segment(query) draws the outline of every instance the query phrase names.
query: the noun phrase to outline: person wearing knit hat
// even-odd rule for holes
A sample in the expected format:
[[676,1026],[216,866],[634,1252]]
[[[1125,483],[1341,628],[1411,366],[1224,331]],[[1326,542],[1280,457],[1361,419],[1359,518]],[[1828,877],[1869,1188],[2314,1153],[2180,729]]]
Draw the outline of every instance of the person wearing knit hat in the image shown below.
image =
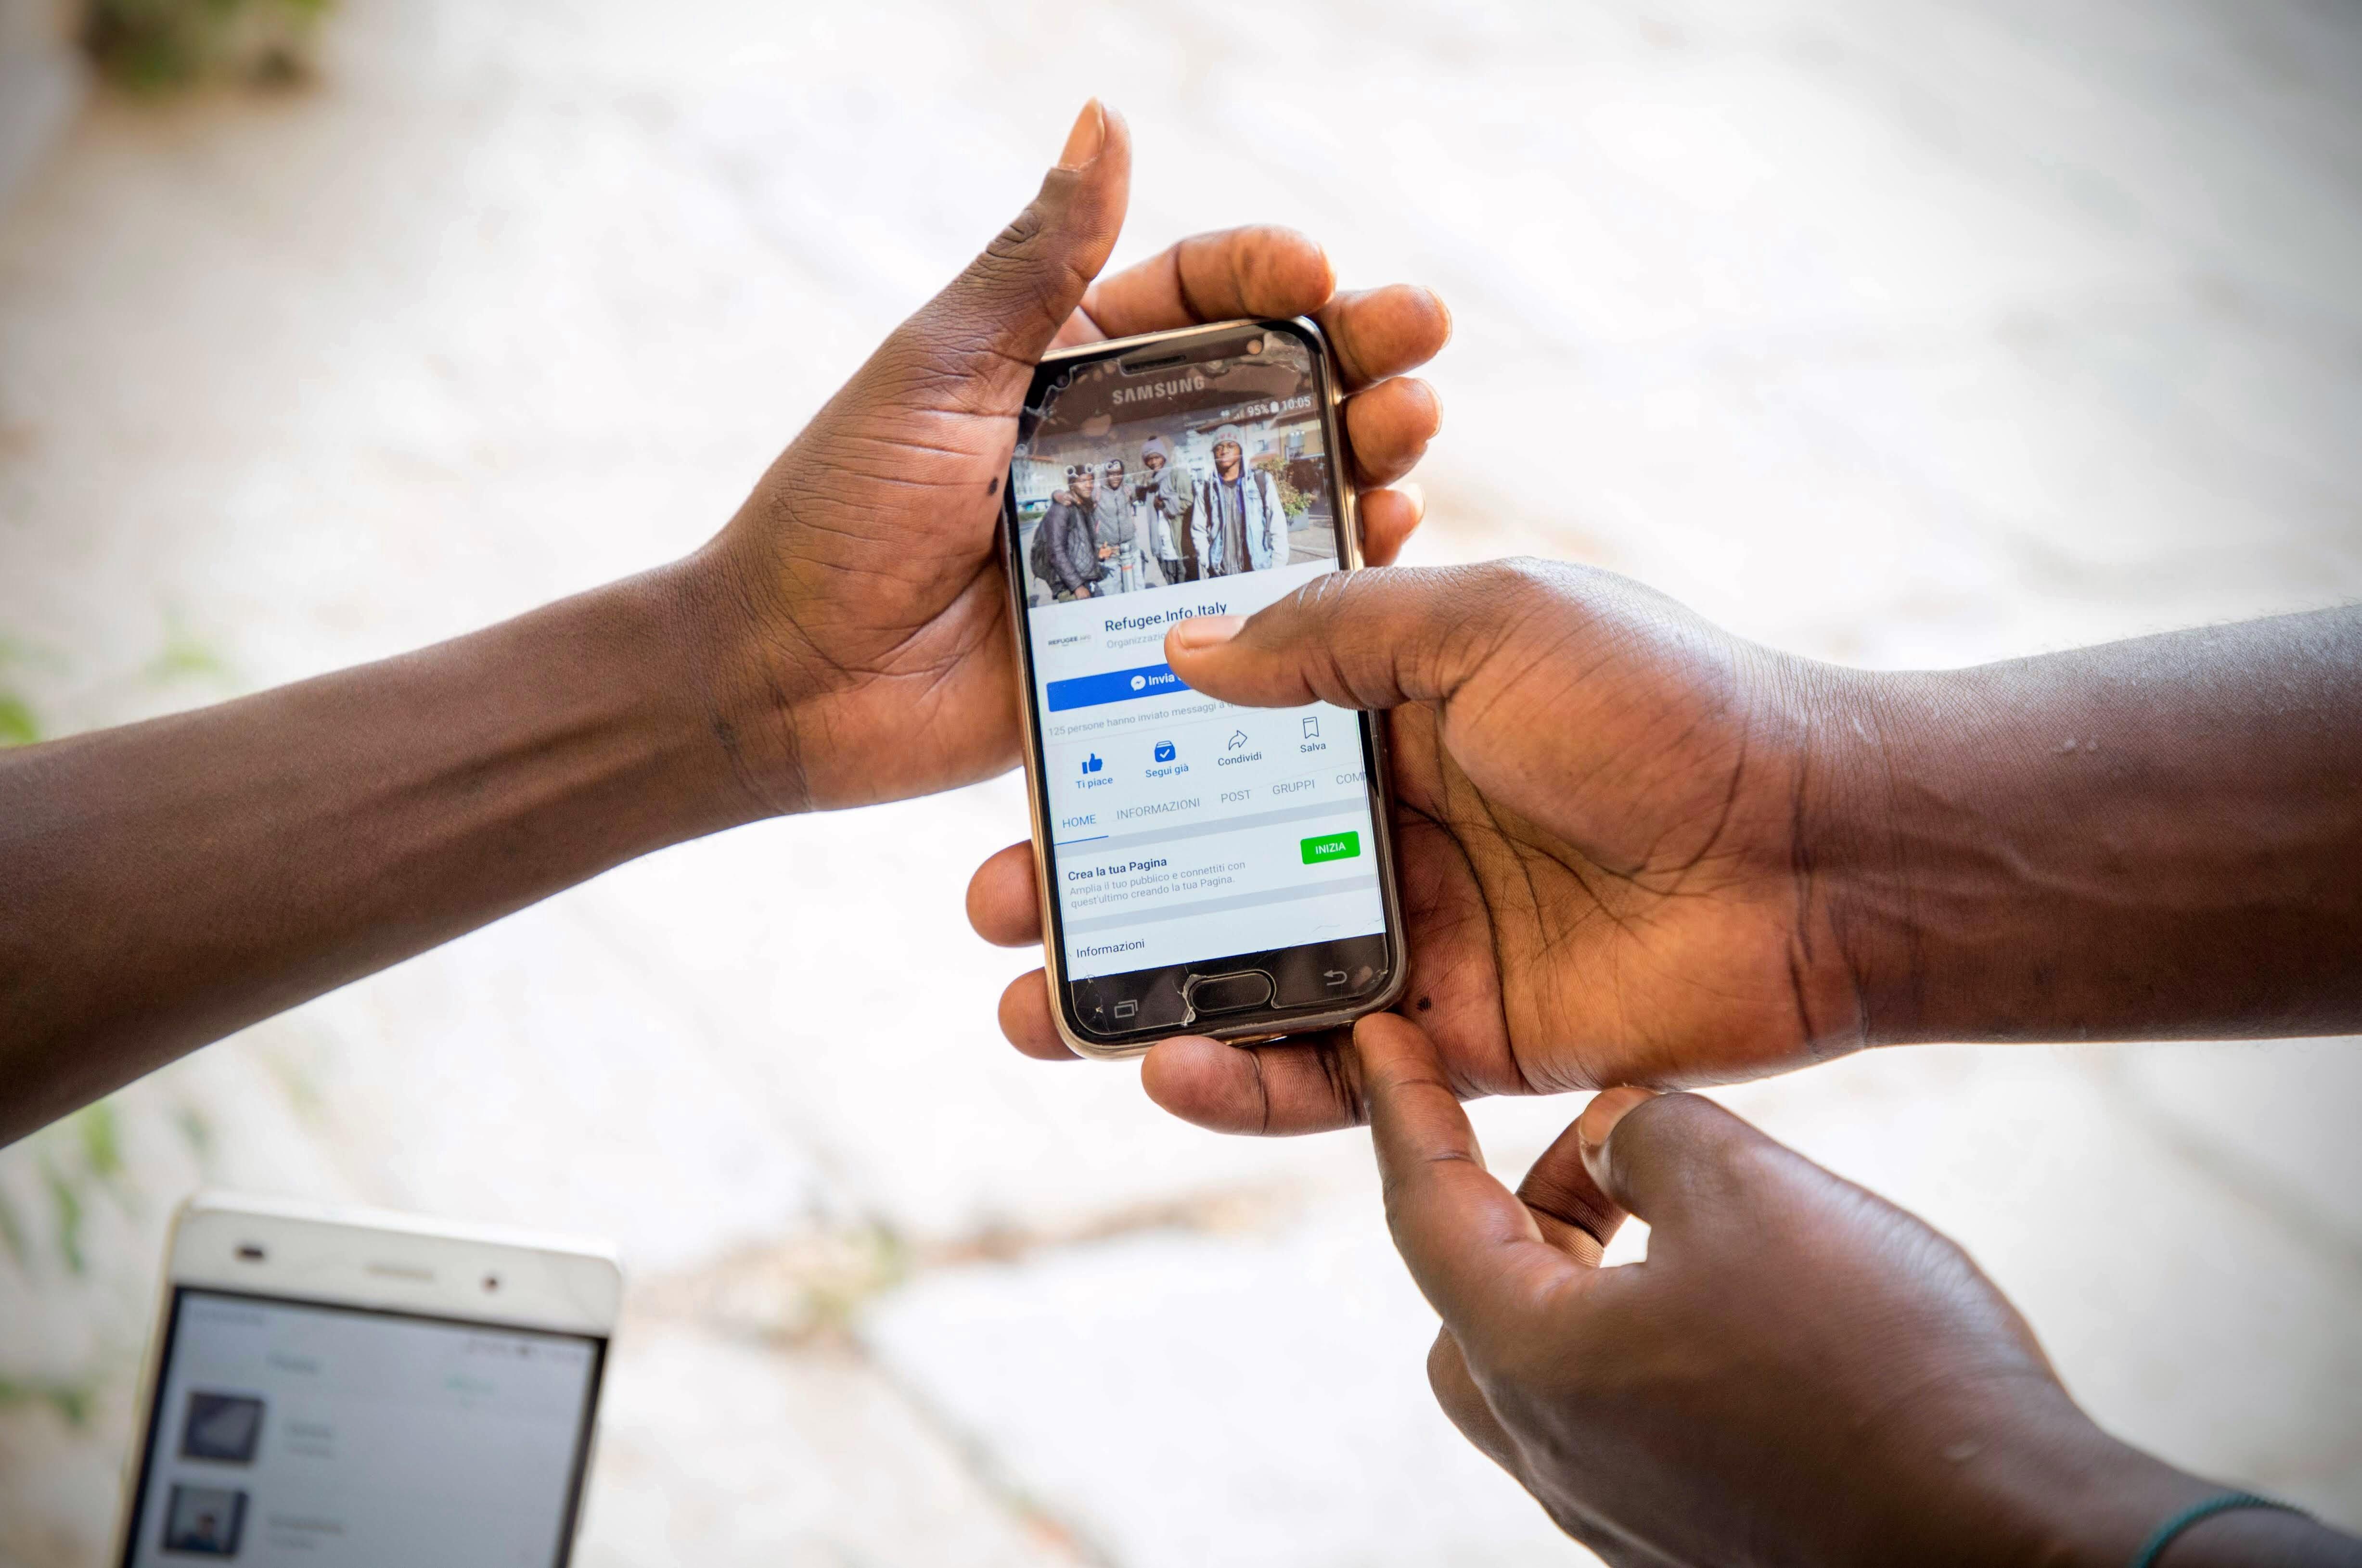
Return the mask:
[[1189,530],[1203,576],[1231,575],[1286,565],[1289,556],[1286,520],[1272,475],[1247,466],[1243,433],[1236,424],[1224,424],[1213,431],[1211,443],[1216,474],[1207,484]]
[[1038,526],[1033,563],[1059,603],[1096,596],[1095,587],[1109,572],[1097,554],[1095,521],[1096,473],[1087,464],[1070,466],[1065,488],[1054,493],[1051,504]]

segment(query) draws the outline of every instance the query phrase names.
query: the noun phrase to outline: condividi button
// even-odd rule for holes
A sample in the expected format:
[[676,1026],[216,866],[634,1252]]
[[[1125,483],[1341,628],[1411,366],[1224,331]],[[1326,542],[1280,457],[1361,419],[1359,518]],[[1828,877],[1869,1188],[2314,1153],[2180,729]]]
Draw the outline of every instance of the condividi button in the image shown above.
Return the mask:
[[1359,857],[1361,850],[1357,831],[1342,831],[1306,838],[1301,840],[1301,852],[1304,864],[1314,864]]

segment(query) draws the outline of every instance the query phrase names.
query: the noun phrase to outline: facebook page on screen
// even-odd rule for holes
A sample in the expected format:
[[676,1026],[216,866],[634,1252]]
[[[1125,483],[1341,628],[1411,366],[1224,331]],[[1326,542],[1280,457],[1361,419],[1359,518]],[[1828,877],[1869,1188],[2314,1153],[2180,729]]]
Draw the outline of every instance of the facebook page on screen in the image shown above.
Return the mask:
[[1231,362],[1129,378],[1112,361],[1081,368],[1051,393],[1019,447],[1011,481],[1018,515],[1067,975],[1076,980],[1380,933],[1384,928],[1358,715],[1319,702],[1285,710],[1231,707],[1185,687],[1162,658],[1164,631],[1193,615],[1251,614],[1335,568],[1337,539],[1315,382],[1305,345],[1274,333]]
[[559,1560],[577,1488],[602,1343],[587,1337],[182,1288],[176,1300],[127,1563],[138,1565],[228,1561],[264,1565],[331,1563],[360,1568],[410,1568],[420,1563],[544,1568]]

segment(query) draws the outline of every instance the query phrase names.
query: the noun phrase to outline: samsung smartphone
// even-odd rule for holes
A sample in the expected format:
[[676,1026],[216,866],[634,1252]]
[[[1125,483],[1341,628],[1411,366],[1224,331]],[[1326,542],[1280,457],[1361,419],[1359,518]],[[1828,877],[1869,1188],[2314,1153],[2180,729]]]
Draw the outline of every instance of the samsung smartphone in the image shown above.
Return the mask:
[[164,1301],[144,1385],[145,1432],[128,1462],[118,1565],[187,1564],[215,1559],[254,1564],[336,1563],[344,1568],[545,1568],[568,1562],[579,1513],[602,1370],[620,1298],[621,1276],[613,1254],[596,1245],[480,1230],[370,1212],[204,1195],[191,1201],[175,1220]]
[[1320,576],[1362,564],[1334,364],[1319,329],[1307,319],[1228,322],[1054,352],[1037,368],[1023,412],[1005,497],[1003,540],[1022,666],[1030,781],[1051,988],[1061,1036],[1081,1054],[1120,1057],[1182,1032],[1244,1041],[1333,1025],[1392,1003],[1405,980],[1381,731],[1373,717],[1319,703],[1288,709],[1238,708],[1184,687],[1162,658],[1165,630],[1193,615],[1252,613]]

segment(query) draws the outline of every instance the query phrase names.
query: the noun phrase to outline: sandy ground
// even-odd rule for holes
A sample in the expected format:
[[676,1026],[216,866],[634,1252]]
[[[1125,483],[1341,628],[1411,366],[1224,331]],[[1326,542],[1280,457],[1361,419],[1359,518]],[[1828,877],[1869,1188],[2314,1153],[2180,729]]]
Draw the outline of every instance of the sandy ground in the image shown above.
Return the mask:
[[[870,345],[1018,208],[1090,92],[1130,113],[1141,151],[1127,258],[1193,228],[1275,219],[1320,235],[1350,283],[1417,278],[1447,294],[1460,334],[1433,373],[1450,411],[1416,560],[1536,551],[1629,571],[1752,636],[1874,666],[1956,664],[2362,595],[2362,16],[2287,0],[1491,4],[778,6],[350,0],[309,90],[152,105],[95,98],[0,215],[0,691],[50,735],[213,700],[452,634],[692,547]],[[1387,1251],[1362,1138],[1223,1142],[1161,1119],[1124,1069],[1028,1064],[998,1041],[992,1001],[1024,959],[969,937],[958,896],[974,861],[1025,830],[1008,779],[939,800],[752,828],[655,857],[213,1048],[0,1157],[0,1563],[94,1565],[103,1555],[167,1215],[201,1180],[614,1235],[635,1269],[583,1546],[590,1563],[1433,1565],[1584,1561],[1430,1407],[1419,1365],[1432,1322]],[[1727,1096],[1773,1131],[1958,1235],[2024,1305],[2078,1396],[2128,1439],[2362,1526],[2362,1051],[2334,1042],[1882,1052]],[[1498,1164],[1519,1166],[1576,1107],[1526,1102],[1477,1109]]]

